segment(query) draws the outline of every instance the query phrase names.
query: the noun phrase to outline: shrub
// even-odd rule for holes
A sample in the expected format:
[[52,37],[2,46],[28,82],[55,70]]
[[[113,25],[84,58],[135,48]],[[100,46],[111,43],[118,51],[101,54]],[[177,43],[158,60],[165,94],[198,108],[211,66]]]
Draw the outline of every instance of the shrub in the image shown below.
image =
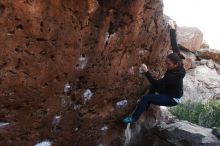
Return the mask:
[[216,127],[220,127],[220,101],[212,100],[209,101],[205,103],[201,102],[202,101],[198,102],[187,101],[177,106],[173,107],[170,108],[170,112],[178,118],[184,120],[186,120],[204,127],[209,127],[207,128]]

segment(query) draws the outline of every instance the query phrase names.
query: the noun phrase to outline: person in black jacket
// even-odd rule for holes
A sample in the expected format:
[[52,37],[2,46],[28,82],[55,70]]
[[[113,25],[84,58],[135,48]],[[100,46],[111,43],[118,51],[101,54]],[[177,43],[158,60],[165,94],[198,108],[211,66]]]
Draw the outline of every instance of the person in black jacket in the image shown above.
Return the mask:
[[167,70],[163,78],[158,80],[154,79],[148,70],[147,66],[143,63],[140,68],[145,76],[147,77],[152,85],[150,90],[148,94],[143,96],[142,99],[136,109],[132,115],[127,117],[123,119],[123,122],[128,123],[133,123],[138,120],[141,114],[149,108],[150,104],[152,104],[164,106],[174,106],[180,103],[180,98],[182,97],[183,93],[183,79],[185,75],[185,70],[182,63],[181,59],[176,53],[172,53],[167,56],[166,63]]

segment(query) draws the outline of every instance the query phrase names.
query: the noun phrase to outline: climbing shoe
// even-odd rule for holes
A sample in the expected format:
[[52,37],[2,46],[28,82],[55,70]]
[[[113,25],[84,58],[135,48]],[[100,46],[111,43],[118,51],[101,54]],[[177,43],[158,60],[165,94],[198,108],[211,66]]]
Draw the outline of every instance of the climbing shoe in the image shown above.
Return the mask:
[[125,118],[124,117],[123,122],[128,124],[129,123],[134,123],[135,121],[133,117],[131,116],[129,116]]

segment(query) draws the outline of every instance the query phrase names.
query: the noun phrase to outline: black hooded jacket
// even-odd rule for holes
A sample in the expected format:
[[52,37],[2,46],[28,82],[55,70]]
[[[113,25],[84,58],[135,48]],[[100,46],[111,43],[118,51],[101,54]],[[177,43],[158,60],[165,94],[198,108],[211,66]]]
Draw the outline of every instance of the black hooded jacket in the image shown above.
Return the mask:
[[163,78],[158,80],[154,79],[150,73],[149,72],[145,73],[146,77],[148,78],[152,85],[153,90],[157,92],[162,94],[166,94],[172,97],[173,98],[178,98],[182,97],[183,93],[183,79],[185,75],[185,70],[183,66],[183,64],[181,64],[177,69],[169,70],[166,72]]

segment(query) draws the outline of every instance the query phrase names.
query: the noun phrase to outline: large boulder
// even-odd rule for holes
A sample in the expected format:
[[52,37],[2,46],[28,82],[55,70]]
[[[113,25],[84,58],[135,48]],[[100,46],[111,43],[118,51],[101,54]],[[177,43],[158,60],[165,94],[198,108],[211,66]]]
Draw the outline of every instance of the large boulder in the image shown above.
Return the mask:
[[172,144],[178,146],[218,146],[220,145],[220,141],[216,136],[212,134],[212,129],[202,127],[191,123],[186,121],[175,121],[175,122],[168,124],[164,122],[154,128],[154,133],[158,136]]
[[182,47],[193,52],[197,51],[199,49],[203,42],[203,35],[202,31],[197,28],[193,27],[177,27],[177,36],[178,44]]
[[[168,30],[166,26],[163,14],[163,5],[161,0],[140,0],[136,1],[116,0],[37,0],[15,0],[11,1],[5,0],[0,0],[0,22],[1,26],[0,35],[0,121],[9,124],[1,135],[0,145],[32,145],[44,140],[48,140],[55,145],[80,145],[84,146],[101,144],[106,145],[110,144],[121,136],[123,125],[120,124],[122,118],[132,112],[137,100],[146,90],[148,82],[140,76],[137,69],[141,63],[146,63],[152,71],[154,70],[159,73],[159,77],[164,71],[163,62],[170,47],[170,40]],[[127,100],[127,106],[117,107],[116,103],[122,100]]]
[[220,76],[216,71],[215,69],[212,69],[208,67],[205,65],[200,65],[195,68],[187,71],[187,73],[184,79],[184,95],[182,99],[185,101],[188,100],[197,101],[201,100],[202,101],[206,101],[210,99],[220,99]]
[[220,51],[218,50],[206,48],[202,48],[202,49],[197,50],[198,56],[202,58],[209,59],[211,59],[216,62],[220,64]]

